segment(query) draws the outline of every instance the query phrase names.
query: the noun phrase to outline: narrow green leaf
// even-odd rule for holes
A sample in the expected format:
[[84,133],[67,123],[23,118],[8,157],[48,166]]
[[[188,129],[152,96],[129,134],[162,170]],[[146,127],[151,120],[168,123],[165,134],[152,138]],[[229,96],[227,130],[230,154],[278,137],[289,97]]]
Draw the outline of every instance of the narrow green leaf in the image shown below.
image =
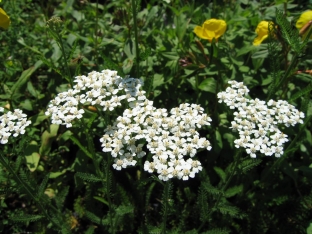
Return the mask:
[[109,205],[108,201],[103,198],[104,197],[94,196],[93,198],[99,201],[108,206],[109,206]]
[[102,219],[98,217],[98,216],[93,213],[89,211],[86,211],[85,214],[85,216],[93,222],[99,225],[102,225],[103,224]]
[[89,152],[87,148],[83,146],[77,138],[72,135],[70,135],[69,138],[70,139],[85,153],[88,157],[92,158],[92,154]]
[[82,179],[90,182],[98,182],[102,181],[102,179],[93,174],[80,172],[77,172],[76,175],[77,176]]
[[124,47],[124,51],[128,58],[132,60],[136,57],[135,56],[136,53],[134,44],[132,40],[127,40],[127,42],[126,42]]
[[37,91],[34,87],[31,81],[28,81],[27,84],[27,89],[32,96],[36,98],[38,98],[40,94],[41,93]]
[[291,96],[293,97],[290,98],[290,102],[295,100],[307,94],[308,92],[309,94],[312,90],[312,83],[311,81],[308,85],[298,92]]
[[39,149],[39,146],[37,142],[33,141],[27,146],[26,147],[24,153],[26,161],[26,164],[28,168],[31,172],[33,172],[37,169],[39,161],[40,161],[40,154],[38,153]]
[[49,176],[49,173],[47,173],[41,183],[38,189],[38,193],[37,193],[39,197],[43,195],[45,191],[45,189],[47,185],[49,178],[50,174]]
[[45,217],[42,215],[35,215],[23,214],[25,215],[21,215],[19,216],[15,215],[12,217],[10,217],[11,220],[15,222],[34,222],[39,220]]
[[237,185],[239,186],[234,186],[230,188],[225,191],[225,197],[232,197],[239,193],[241,193],[243,190],[243,185]]
[[40,112],[36,115],[30,117],[30,118],[32,125],[32,126],[36,126],[40,124],[45,120],[49,118],[49,116],[45,115],[46,114],[42,111]]
[[203,183],[203,187],[205,190],[207,192],[213,195],[219,195],[217,196],[222,195],[223,195],[223,191],[219,189],[212,186],[211,184],[207,183]]
[[44,156],[48,155],[51,149],[52,142],[53,142],[57,135],[58,129],[59,129],[59,125],[55,124],[51,124],[48,130],[44,131],[41,137],[41,146],[39,150],[39,154],[42,156]]
[[14,85],[12,86],[11,91],[12,94],[11,99],[14,99],[23,93],[24,93],[22,89],[23,87],[28,81],[30,77],[42,64],[41,60],[40,62],[39,60],[34,66],[22,72],[21,76],[20,77]]
[[222,181],[225,182],[226,178],[226,173],[220,168],[215,166],[214,169],[215,171],[219,176]]
[[67,169],[64,169],[64,170],[56,172],[51,172],[49,176],[50,179],[53,179],[58,177],[64,174],[65,172],[66,174]]
[[211,78],[208,78],[201,82],[201,83],[198,87],[199,89],[207,92],[216,93],[216,83],[215,79]]

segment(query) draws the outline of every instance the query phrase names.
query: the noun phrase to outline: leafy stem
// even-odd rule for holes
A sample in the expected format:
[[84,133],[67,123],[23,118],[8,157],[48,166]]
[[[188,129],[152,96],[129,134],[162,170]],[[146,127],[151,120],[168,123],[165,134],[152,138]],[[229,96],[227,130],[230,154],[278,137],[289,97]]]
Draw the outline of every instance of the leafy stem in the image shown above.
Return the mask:
[[47,28],[50,33],[50,34],[55,40],[61,50],[64,63],[65,76],[66,80],[70,83],[71,87],[73,87],[73,83],[72,81],[70,69],[68,64],[66,55],[65,50],[64,44],[62,38],[62,31],[63,29],[61,28],[63,23],[58,17],[52,17],[47,23]]
[[[112,233],[115,233],[112,216],[112,202],[110,197],[109,188],[109,183],[110,177],[109,179],[110,161],[108,156],[108,160],[107,165],[106,178],[100,168],[99,162],[97,159],[97,157],[95,151],[94,143],[90,133],[90,126],[87,126],[83,120],[82,118],[82,121],[81,121],[83,125],[85,130],[85,134],[87,139],[88,149],[90,152],[91,157],[92,155],[92,161],[96,171],[96,173],[101,179],[102,185],[104,189],[106,186],[108,203],[109,211],[109,218],[110,226],[112,229]],[[105,182],[106,180],[106,184]]]
[[[222,187],[221,191],[222,191],[221,195],[219,196],[218,197],[215,203],[211,208],[208,213],[208,217],[216,210],[221,200],[224,196],[225,192],[233,178],[233,177],[237,171],[237,169],[243,150],[241,149],[239,150],[237,150],[235,155],[234,157],[234,161],[231,166],[230,171],[228,175],[228,177],[225,183]],[[207,220],[206,220],[204,221],[203,221],[197,230],[198,234],[200,231],[204,226]]]
[[165,234],[166,232],[166,225],[169,208],[169,202],[171,198],[172,184],[172,182],[171,181],[168,181],[164,182],[164,189],[162,199],[162,213],[163,217],[162,222],[162,231],[161,233]]
[[137,17],[137,4],[136,0],[131,0],[132,6],[132,12],[133,18],[134,30],[135,42],[136,60],[135,67],[136,65],[136,77],[138,77],[140,76],[139,65],[140,60],[139,55],[138,37]]

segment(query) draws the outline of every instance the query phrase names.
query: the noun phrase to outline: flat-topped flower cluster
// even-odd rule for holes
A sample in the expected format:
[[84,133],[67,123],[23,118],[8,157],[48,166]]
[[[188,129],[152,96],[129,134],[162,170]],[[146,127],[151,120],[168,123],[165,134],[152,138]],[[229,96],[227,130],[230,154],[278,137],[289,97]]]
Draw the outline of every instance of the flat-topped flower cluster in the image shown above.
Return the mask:
[[[107,126],[104,134],[100,139],[103,151],[111,154],[114,159],[113,167],[117,170],[136,165],[137,160],[147,155],[147,149],[150,153],[144,164],[144,170],[150,173],[157,173],[160,180],[166,181],[172,178],[187,180],[203,169],[201,163],[193,158],[199,150],[211,150],[211,145],[207,139],[199,136],[198,130],[204,126],[210,125],[211,120],[200,105],[185,103],[168,111],[164,109],[158,109],[153,106],[153,102],[147,99],[144,91],[140,89],[143,84],[141,80],[134,78],[123,78],[117,75],[117,71],[105,70],[101,72],[92,72],[85,76],[77,76],[74,81],[75,85],[72,89],[61,93],[49,104],[46,115],[51,115],[52,123],[65,125],[71,128],[73,120],[81,118],[84,112],[83,105],[93,105],[100,111],[111,111],[125,103],[123,114],[116,119],[112,125]],[[235,81],[229,81],[230,86],[223,92],[218,93],[219,102],[224,103],[235,110],[231,128],[239,133],[239,138],[234,141],[236,148],[245,148],[247,153],[254,158],[258,152],[269,156],[274,154],[277,158],[283,154],[283,144],[288,141],[287,135],[278,128],[282,125],[293,126],[298,123],[303,123],[304,114],[300,112],[293,106],[282,100],[265,102],[258,99],[251,99],[246,97],[249,91],[247,87]]]
[[66,125],[66,127],[72,127],[72,122],[73,120],[82,118],[82,114],[85,112],[81,105],[87,105],[100,106],[105,111],[113,111],[117,106],[121,106],[122,99],[130,102],[141,98],[141,93],[139,90],[142,85],[142,81],[135,78],[123,78],[117,75],[117,71],[105,70],[101,72],[97,72],[93,71],[86,76],[77,76],[73,82],[77,84],[72,88],[65,92],[60,93],[51,101],[45,114],[47,115],[51,115],[52,123],[60,125]]
[[[30,125],[31,121],[27,120],[27,115],[22,112],[22,110],[16,109],[15,108],[14,112],[9,111],[0,116],[0,144],[4,144],[8,143],[9,138],[13,133],[13,137],[17,137],[18,135],[26,133],[25,132],[25,128],[29,125]],[[0,112],[4,112],[4,108],[0,106]]]
[[293,126],[298,123],[303,123],[304,113],[300,112],[292,105],[288,104],[288,102],[281,100],[276,101],[270,100],[267,103],[258,99],[245,98],[249,91],[245,85],[244,87],[243,82],[229,81],[230,87],[227,88],[225,92],[218,93],[219,103],[223,102],[232,109],[238,110],[234,112],[234,121],[231,122],[232,126],[231,128],[239,133],[239,138],[234,141],[236,148],[244,147],[246,151],[251,157],[255,158],[258,151],[268,156],[274,155],[279,158],[283,153],[283,144],[288,141],[287,135],[280,131],[279,126],[284,125],[288,127]]
[[116,170],[136,165],[138,158],[141,158],[147,154],[143,149],[144,145],[152,154],[152,162],[145,161],[144,169],[150,173],[157,172],[160,179],[165,181],[174,177],[185,180],[192,177],[202,169],[200,162],[192,159],[196,154],[199,149],[211,149],[210,142],[205,138],[200,138],[199,134],[196,130],[206,125],[210,125],[211,118],[203,113],[203,108],[198,105],[192,104],[182,104],[177,108],[172,109],[169,117],[166,109],[157,109],[153,106],[153,102],[147,99],[144,91],[140,89],[143,84],[141,80],[134,78],[123,78],[117,75],[117,71],[105,70],[101,72],[92,72],[85,76],[77,76],[73,82],[77,84],[71,89],[65,92],[59,93],[56,98],[51,101],[45,115],[51,115],[52,123],[72,127],[73,120],[81,118],[84,112],[82,105],[90,105],[102,108],[103,111],[113,111],[124,99],[128,104],[129,108],[124,110],[123,115],[118,117],[112,126],[106,127],[104,136],[99,140],[102,142],[103,152],[110,152],[115,159],[113,166]]
[[[136,159],[143,157],[146,153],[142,150],[143,144],[147,143],[146,148],[152,153],[152,162],[145,161],[144,170],[152,173],[157,171],[159,179],[166,181],[171,178],[175,177],[179,179],[187,180],[190,177],[194,177],[196,173],[203,169],[200,162],[192,159],[196,154],[199,149],[211,149],[210,142],[205,138],[200,138],[196,129],[206,125],[210,125],[211,118],[203,113],[203,108],[198,105],[185,103],[176,108],[171,109],[169,117],[166,109],[157,109],[152,106],[153,102],[146,99],[145,101],[137,102],[133,102],[133,109],[126,109],[122,116],[118,117],[113,126],[109,126],[106,130],[106,134],[99,140],[102,142],[103,151],[108,152],[115,158],[114,168],[119,170],[136,164]],[[186,161],[185,157],[189,157]]]

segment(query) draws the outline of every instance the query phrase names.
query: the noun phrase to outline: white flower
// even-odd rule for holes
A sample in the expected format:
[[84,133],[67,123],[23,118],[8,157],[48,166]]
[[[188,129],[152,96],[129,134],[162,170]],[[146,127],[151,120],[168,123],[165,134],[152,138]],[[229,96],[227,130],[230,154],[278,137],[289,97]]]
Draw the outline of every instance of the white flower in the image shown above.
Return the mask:
[[153,173],[155,169],[155,163],[153,162],[145,161],[144,166],[144,170],[150,172],[148,173]]
[[[103,151],[107,152],[111,152],[112,156],[128,162],[126,166],[134,166],[136,163],[136,158],[142,158],[147,154],[143,149],[145,141],[146,147],[152,155],[152,162],[145,161],[144,166],[144,170],[150,173],[158,172],[158,178],[164,181],[174,178],[185,180],[190,177],[193,178],[195,174],[202,170],[200,162],[191,160],[186,163],[183,157],[194,157],[197,153],[198,149],[204,149],[211,150],[210,142],[205,138],[199,138],[199,134],[196,129],[210,124],[211,119],[203,112],[204,110],[198,105],[185,103],[176,108],[173,108],[170,112],[170,117],[166,109],[157,109],[151,105],[154,103],[144,98],[141,102],[137,101],[130,104],[130,108],[124,110],[123,115],[118,117],[113,125],[106,128],[105,133],[101,139]],[[132,90],[134,84],[129,80],[118,87],[127,87],[127,89]],[[120,145],[112,143],[117,139],[123,144],[123,154],[118,154],[121,148]],[[136,91],[137,96],[141,96],[145,92]],[[115,167],[119,170],[123,166]]]
[[108,143],[102,144],[103,148],[103,150],[102,148],[103,152],[108,152],[112,151],[112,148],[111,143],[107,142]]
[[[13,133],[13,137],[17,137],[17,136],[25,133],[25,128],[32,123],[30,122],[32,121],[27,120],[27,115],[23,113],[21,109],[15,109],[14,112],[9,111],[1,116],[0,117],[0,144],[4,144],[8,143],[9,138]],[[4,112],[4,108],[0,107],[0,112]]]
[[160,180],[167,181],[171,178],[173,177],[172,172],[173,172],[173,168],[172,167],[168,168],[165,166],[163,167],[158,171],[159,175],[158,177]]
[[227,88],[225,92],[218,93],[219,102],[224,102],[232,109],[237,109],[234,113],[234,119],[231,123],[233,131],[238,131],[239,138],[234,141],[236,148],[245,148],[247,153],[252,157],[256,157],[256,153],[259,151],[268,156],[275,154],[276,157],[280,157],[283,153],[283,144],[288,141],[287,135],[281,132],[278,127],[280,125],[293,126],[297,123],[303,123],[302,118],[304,118],[304,114],[295,109],[295,107],[282,100],[275,101],[271,99],[267,102],[257,99],[251,99],[245,98],[249,91],[243,84],[235,81],[229,81],[230,87]]
[[[132,101],[144,100],[144,91],[138,92],[142,84],[141,80],[133,78],[130,79],[126,78],[124,79],[117,75],[117,71],[105,70],[99,72],[94,71],[88,74],[88,76],[76,76],[73,82],[77,84],[73,88],[65,92],[60,93],[51,101],[45,114],[47,115],[51,115],[52,123],[66,126],[71,128],[73,120],[82,118],[84,111],[81,105],[97,105],[98,110],[102,107],[104,111],[113,111],[117,106],[121,106],[122,102],[129,95],[128,99],[132,97]],[[131,92],[129,92],[129,87],[127,85],[131,85]],[[122,83],[128,84],[125,86],[119,85]],[[69,118],[68,115],[72,115]]]
[[127,164],[127,161],[122,159],[115,159],[114,161],[115,163],[113,164],[113,168],[117,170],[121,170],[122,168],[126,168]]
[[195,176],[195,172],[193,171],[191,171],[192,165],[187,162],[185,162],[182,166],[181,170],[178,174],[178,178],[180,179],[182,178],[183,180],[187,180],[190,178],[188,177],[194,178]]

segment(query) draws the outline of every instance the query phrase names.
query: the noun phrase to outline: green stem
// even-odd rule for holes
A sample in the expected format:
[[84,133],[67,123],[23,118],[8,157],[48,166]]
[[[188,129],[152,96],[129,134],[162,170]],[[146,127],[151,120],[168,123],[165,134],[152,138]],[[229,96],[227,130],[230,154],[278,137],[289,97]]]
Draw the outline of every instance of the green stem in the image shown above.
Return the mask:
[[67,78],[67,82],[68,80],[71,86],[72,88],[73,86],[73,84],[71,74],[67,60],[62,38],[59,33],[56,33],[57,37],[57,39],[59,43],[58,43],[61,49],[65,66],[65,69],[64,67],[66,74]]
[[112,233],[115,233],[115,227],[113,221],[112,212],[113,212],[111,196],[110,195],[110,184],[111,180],[110,175],[110,164],[111,166],[110,160],[110,156],[109,154],[107,160],[106,177],[106,189],[108,202],[109,210],[109,217],[110,225],[112,229]]
[[[230,175],[227,180],[223,187],[222,186],[222,191],[224,195],[225,191],[228,187],[233,177],[236,172],[238,164],[240,160],[240,156],[241,156],[242,151],[241,149],[237,151],[235,157],[234,155],[234,160],[235,160],[233,165],[232,166],[230,171]],[[223,196],[219,196],[217,201],[214,206],[215,207],[217,206]]]
[[[295,53],[292,59],[290,64],[287,69],[284,75],[276,87],[275,86],[273,91],[269,93],[267,100],[269,100],[271,97],[280,87],[285,81],[288,77],[290,77],[291,72],[295,66],[296,66],[298,62],[299,56],[303,51],[304,48],[309,40],[309,39],[312,34],[311,25],[310,28],[306,36],[301,45],[301,51],[297,53]],[[283,92],[282,96],[285,95],[286,91],[287,85],[284,85],[285,88]]]
[[[89,129],[87,125],[84,122],[82,118],[82,121],[81,121],[83,125],[85,130],[85,134],[87,139],[88,148],[90,152],[92,157],[92,161],[96,171],[96,173],[101,179],[103,188],[105,188],[106,186],[108,203],[109,211],[109,215],[110,226],[112,229],[112,233],[115,233],[115,229],[113,223],[112,214],[113,210],[112,207],[112,203],[109,190],[109,183],[110,177],[109,179],[110,161],[108,156],[108,158],[106,176],[105,178],[100,168],[99,161],[98,161],[96,156],[95,149],[94,145],[93,140],[91,137],[92,134],[89,133]],[[105,180],[106,182],[106,183],[104,182]]]
[[[241,154],[244,151],[241,149],[237,151],[234,157],[234,163],[231,167],[230,174],[227,180],[222,188],[222,193],[217,199],[217,200],[213,206],[208,213],[208,217],[209,216],[215,211],[218,206],[219,203],[224,196],[225,192],[229,185],[232,179],[236,172],[237,168],[238,165],[240,160]],[[201,229],[202,229],[206,222],[206,220],[202,222],[200,226],[197,230],[197,233],[199,233]]]
[[98,33],[97,34],[98,28],[98,0],[96,0],[96,10],[95,14],[96,12],[95,22],[96,20],[95,25],[95,51],[94,49],[95,53],[95,60],[97,65],[98,63],[97,59],[98,57]]
[[170,198],[170,191],[171,183],[170,181],[166,181],[164,184],[164,188],[163,203],[163,215],[162,228],[162,232],[160,233],[165,234],[166,232],[166,225],[168,213],[169,207],[169,202],[168,202]]
[[99,162],[96,160],[96,156],[94,147],[93,140],[90,135],[89,132],[88,128],[85,127],[87,126],[84,126],[86,130],[85,133],[87,139],[88,149],[90,151],[92,158],[93,163],[96,171],[96,174],[100,176],[100,178],[103,178],[102,173],[99,166]]
[[[195,76],[195,91],[198,91],[199,90],[198,86],[199,88],[199,78],[197,73]],[[197,95],[197,100],[199,97],[199,95]]]
[[137,9],[136,0],[131,0],[132,4],[132,11],[134,27],[135,44],[136,55],[136,65],[135,63],[136,69],[136,77],[140,78],[139,65],[140,60],[139,57],[139,52],[138,41],[137,18],[136,11]]
[[284,74],[279,83],[273,88],[272,92],[270,92],[267,98],[268,101],[272,96],[274,93],[275,95],[276,90],[279,90],[280,87],[289,76],[293,68],[296,66],[298,58],[298,54],[296,53],[293,57],[290,64]]

